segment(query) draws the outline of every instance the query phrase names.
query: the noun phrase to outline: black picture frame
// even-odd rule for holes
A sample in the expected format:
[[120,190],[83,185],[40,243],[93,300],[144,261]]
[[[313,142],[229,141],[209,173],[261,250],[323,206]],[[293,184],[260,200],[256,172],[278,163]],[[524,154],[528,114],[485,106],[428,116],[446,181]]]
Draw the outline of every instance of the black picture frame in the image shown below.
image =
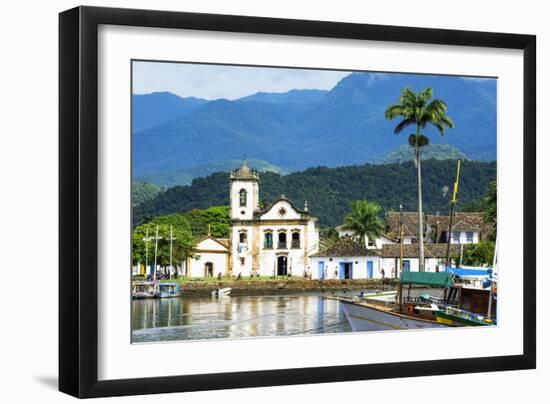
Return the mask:
[[[87,7],[79,7],[60,13],[59,18],[59,268],[59,391],[81,398],[268,386],[451,374],[536,368],[536,86],[536,36],[528,35],[419,28],[301,20],[142,10]],[[273,370],[98,381],[98,137],[98,28],[99,24],[299,36],[413,43],[518,49],[523,51],[524,65],[523,92],[523,180],[524,225],[523,240],[523,351],[521,355],[358,365]]]

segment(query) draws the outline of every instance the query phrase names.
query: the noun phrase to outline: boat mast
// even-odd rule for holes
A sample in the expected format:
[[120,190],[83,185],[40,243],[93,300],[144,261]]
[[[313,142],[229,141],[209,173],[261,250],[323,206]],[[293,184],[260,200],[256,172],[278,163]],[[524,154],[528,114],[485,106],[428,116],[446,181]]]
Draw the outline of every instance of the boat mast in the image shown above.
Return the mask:
[[445,269],[450,268],[450,249],[452,234],[452,225],[454,212],[456,204],[456,198],[458,190],[459,179],[460,169],[460,160],[458,160],[457,165],[457,170],[456,179],[454,183],[453,194],[451,204],[451,208],[449,221],[449,225],[447,239],[447,249],[446,256]]

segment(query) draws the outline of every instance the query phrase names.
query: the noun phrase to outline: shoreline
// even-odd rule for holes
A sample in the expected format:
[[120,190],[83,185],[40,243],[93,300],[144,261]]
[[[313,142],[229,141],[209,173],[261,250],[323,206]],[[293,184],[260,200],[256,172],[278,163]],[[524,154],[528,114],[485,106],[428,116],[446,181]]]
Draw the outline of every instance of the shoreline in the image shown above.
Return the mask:
[[227,288],[231,288],[231,295],[258,295],[285,294],[309,292],[324,292],[381,288],[386,289],[397,285],[399,280],[386,278],[384,279],[379,279],[335,280],[256,280],[252,281],[242,280],[224,280],[217,282],[211,282],[191,281],[182,283],[180,296],[202,296],[209,295],[217,289]]

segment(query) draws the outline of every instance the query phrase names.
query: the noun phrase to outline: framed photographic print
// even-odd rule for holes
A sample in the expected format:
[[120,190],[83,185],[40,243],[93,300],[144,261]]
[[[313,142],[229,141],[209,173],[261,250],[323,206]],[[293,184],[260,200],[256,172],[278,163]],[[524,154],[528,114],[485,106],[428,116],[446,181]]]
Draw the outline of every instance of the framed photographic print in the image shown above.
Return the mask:
[[536,248],[535,191],[535,36],[525,35],[174,12],[79,7],[60,14],[60,377],[60,390],[78,398],[523,369],[535,368],[535,274]]

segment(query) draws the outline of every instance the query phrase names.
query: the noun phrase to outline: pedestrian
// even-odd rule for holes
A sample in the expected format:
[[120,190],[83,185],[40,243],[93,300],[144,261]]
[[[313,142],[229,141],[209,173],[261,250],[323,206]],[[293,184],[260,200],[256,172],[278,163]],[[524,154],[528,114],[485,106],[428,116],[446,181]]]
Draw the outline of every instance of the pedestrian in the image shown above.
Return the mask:
[[385,271],[382,267],[381,271],[382,279],[384,279],[385,275]]

